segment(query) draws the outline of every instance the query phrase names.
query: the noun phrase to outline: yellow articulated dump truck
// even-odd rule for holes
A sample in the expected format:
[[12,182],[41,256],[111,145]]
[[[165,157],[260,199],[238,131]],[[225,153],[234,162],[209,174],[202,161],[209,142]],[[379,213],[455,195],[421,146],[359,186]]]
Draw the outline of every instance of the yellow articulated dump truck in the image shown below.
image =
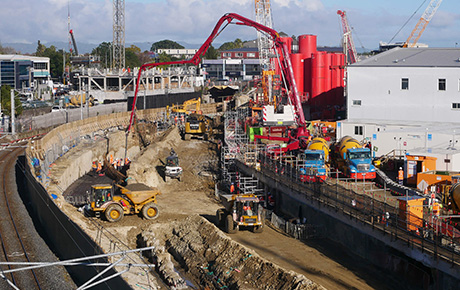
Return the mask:
[[217,226],[223,226],[226,233],[235,233],[242,227],[250,228],[255,233],[259,233],[263,232],[264,224],[264,212],[259,200],[255,194],[220,194],[221,201],[225,208],[219,209],[216,211]]
[[89,203],[84,210],[92,216],[100,217],[102,213],[109,222],[116,222],[121,220],[125,214],[141,214],[146,219],[152,220],[158,217],[159,211],[156,205],[156,196],[161,193],[157,189],[153,189],[141,183],[135,183],[124,187],[117,184],[118,189],[109,184],[97,184],[92,186],[89,198]]

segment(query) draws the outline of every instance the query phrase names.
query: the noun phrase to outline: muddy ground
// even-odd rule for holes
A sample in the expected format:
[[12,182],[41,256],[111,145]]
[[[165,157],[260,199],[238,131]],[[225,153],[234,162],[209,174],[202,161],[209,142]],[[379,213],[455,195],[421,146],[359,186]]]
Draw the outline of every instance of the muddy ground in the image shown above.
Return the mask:
[[[176,128],[159,138],[137,156],[133,157],[131,167],[128,171],[128,183],[139,182],[159,189],[161,193],[158,198],[159,217],[153,221],[144,220],[138,216],[127,216],[119,223],[112,223],[102,220],[98,220],[105,228],[132,248],[154,244],[158,249],[153,259],[171,260],[174,267],[182,273],[182,277],[169,277],[169,282],[181,287],[218,289],[225,286],[231,289],[319,289],[323,286],[328,289],[391,289],[393,283],[371,266],[347,254],[345,250],[325,240],[312,240],[308,245],[286,236],[267,226],[261,235],[244,230],[232,235],[225,234],[214,225],[216,210],[221,207],[214,195],[214,180],[217,168],[218,158],[215,144],[196,139],[182,141]],[[181,181],[176,180],[164,181],[163,164],[172,147],[177,153],[184,171]],[[80,226],[85,227],[88,233],[94,236],[97,232],[76,209],[65,207],[71,215],[77,216]],[[259,259],[245,268],[241,260],[249,256]],[[133,285],[139,284],[135,275],[124,278]],[[150,287],[164,288],[161,281]],[[67,192],[78,186],[78,180]],[[224,251],[215,247],[226,247]],[[93,178],[94,183],[98,183],[97,178]],[[170,252],[176,259],[171,259]]]

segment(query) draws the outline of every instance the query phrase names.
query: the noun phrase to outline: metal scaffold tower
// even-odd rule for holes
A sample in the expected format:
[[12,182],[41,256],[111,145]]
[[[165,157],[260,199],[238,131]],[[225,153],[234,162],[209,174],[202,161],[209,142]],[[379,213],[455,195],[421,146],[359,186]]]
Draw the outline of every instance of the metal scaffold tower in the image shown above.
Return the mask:
[[[273,47],[274,47],[272,39],[270,38],[264,33],[258,30],[257,32],[258,38],[258,45],[260,66],[262,70],[262,84],[264,95],[265,102],[271,102],[273,93],[272,88],[273,76],[275,72],[275,63],[273,57],[275,54]],[[270,28],[273,28],[271,12],[270,1],[268,0],[255,0],[255,16],[258,23]]]
[[238,154],[240,153],[240,149],[246,145],[249,140],[244,130],[244,121],[249,114],[249,108],[240,108],[236,111],[228,111],[225,113],[224,132],[224,145],[221,150],[222,170],[222,176],[225,181],[232,182],[236,180],[236,172],[234,164]]
[[113,0],[113,44],[112,42],[113,48],[113,63],[112,65],[114,69],[120,69],[125,67],[125,0]]

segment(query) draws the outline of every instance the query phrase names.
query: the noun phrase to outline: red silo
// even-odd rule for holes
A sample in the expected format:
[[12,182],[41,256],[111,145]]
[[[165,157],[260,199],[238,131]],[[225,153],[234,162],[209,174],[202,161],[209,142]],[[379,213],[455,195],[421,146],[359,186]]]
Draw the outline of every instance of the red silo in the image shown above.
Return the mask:
[[303,57],[301,54],[297,53],[298,54],[291,54],[290,57],[292,65],[295,80],[299,95],[303,95],[304,89],[304,70]]
[[304,94],[305,98],[302,98],[302,102],[304,102],[311,98],[312,94],[312,58],[304,58]]
[[292,52],[292,45],[293,39],[290,37],[280,37],[280,40],[287,45],[288,51],[289,56]]
[[305,59],[306,58],[311,58],[312,54],[317,52],[317,36],[315,35],[301,35],[298,37],[299,45],[299,53],[303,55]]
[[324,58],[324,71],[325,69],[324,76],[324,92],[326,95],[323,99],[323,104],[326,105],[329,103],[332,86],[332,73],[331,69],[332,59],[332,55],[331,53],[327,53]]
[[311,67],[312,71],[311,72],[312,78],[311,95],[311,99],[315,105],[318,101],[314,99],[325,92],[325,86],[324,88],[326,70],[325,65],[325,58],[327,57],[326,52],[319,52],[313,53],[311,61]]

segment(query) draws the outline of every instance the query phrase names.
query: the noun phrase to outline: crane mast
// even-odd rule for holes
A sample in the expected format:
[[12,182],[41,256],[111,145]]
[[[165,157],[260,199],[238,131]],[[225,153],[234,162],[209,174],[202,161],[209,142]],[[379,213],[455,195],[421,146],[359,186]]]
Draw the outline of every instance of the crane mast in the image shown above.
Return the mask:
[[[275,72],[275,65],[273,57],[274,53],[274,48],[273,40],[269,38],[267,34],[259,30],[257,31],[258,39],[258,46],[260,66],[262,71],[262,86],[264,97],[264,103],[271,103],[273,98],[273,94],[272,90],[273,84],[273,76]],[[269,28],[273,28],[271,12],[270,1],[268,0],[255,0],[255,14],[256,22]]]
[[443,0],[431,0],[428,6],[419,20],[416,26],[412,31],[410,35],[404,44],[403,47],[415,47],[419,38],[420,38],[423,32],[428,24],[429,23],[439,7],[442,1]]
[[357,55],[357,54],[351,33],[352,33],[346,16],[346,12],[344,11],[338,10],[337,13],[341,18],[342,27],[343,31],[343,47],[346,58],[348,64],[352,64],[356,62],[358,60]]

